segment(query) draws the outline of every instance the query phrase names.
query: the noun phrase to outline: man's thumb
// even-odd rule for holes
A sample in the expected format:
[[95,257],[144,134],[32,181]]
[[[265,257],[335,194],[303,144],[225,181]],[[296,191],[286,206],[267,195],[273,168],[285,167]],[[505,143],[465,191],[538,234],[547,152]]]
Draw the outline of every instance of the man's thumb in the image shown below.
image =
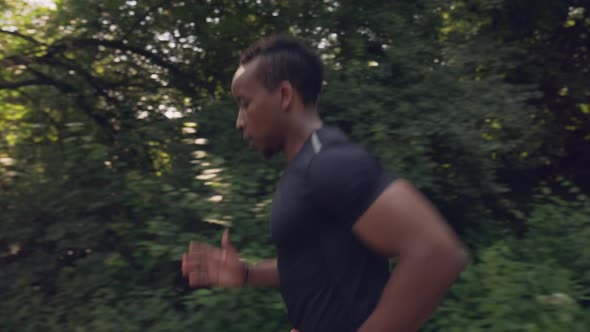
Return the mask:
[[229,229],[226,228],[223,233],[222,238],[222,248],[225,249],[233,249],[229,239]]

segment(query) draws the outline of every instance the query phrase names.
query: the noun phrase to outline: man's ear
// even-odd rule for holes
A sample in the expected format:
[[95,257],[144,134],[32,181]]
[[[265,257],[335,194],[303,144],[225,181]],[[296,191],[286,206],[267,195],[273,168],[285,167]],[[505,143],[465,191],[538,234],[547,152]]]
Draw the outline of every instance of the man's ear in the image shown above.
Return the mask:
[[280,97],[280,106],[282,110],[289,110],[294,101],[295,95],[295,91],[292,84],[288,81],[285,81],[281,82],[279,87]]

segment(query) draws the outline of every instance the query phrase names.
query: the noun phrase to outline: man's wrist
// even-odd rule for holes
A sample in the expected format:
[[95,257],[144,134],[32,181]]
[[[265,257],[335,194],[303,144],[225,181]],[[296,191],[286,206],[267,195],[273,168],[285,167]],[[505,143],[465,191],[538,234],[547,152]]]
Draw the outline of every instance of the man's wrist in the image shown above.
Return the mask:
[[256,263],[247,264],[247,261],[242,261],[239,268],[236,272],[238,279],[238,287],[244,287],[248,286],[257,287],[279,287],[276,259],[271,259]]

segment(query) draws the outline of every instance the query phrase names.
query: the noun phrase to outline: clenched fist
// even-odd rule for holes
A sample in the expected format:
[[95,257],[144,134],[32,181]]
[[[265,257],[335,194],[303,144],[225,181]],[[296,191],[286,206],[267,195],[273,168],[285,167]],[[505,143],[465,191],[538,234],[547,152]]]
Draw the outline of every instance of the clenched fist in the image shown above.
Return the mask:
[[246,281],[247,273],[247,266],[241,261],[237,252],[229,240],[229,233],[226,228],[222,237],[221,248],[215,247],[205,243],[190,241],[188,253],[183,254],[182,259],[182,270],[183,276],[188,277],[190,287],[238,287],[243,286]]

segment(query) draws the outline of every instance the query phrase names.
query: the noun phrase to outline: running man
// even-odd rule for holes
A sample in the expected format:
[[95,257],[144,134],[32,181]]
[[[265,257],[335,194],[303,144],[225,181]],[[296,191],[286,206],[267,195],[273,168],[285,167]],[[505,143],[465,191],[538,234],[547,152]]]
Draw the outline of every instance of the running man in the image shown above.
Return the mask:
[[[415,332],[429,319],[468,262],[463,245],[431,203],[410,182],[387,173],[373,155],[337,128],[324,125],[318,113],[317,106],[323,79],[323,65],[319,57],[296,39],[283,35],[277,35],[257,42],[243,53],[232,82],[231,91],[239,107],[236,125],[250,145],[267,157],[283,152],[288,162],[273,198],[270,228],[277,255],[274,259],[250,266],[242,262],[238,253],[230,242],[227,229],[223,234],[220,248],[191,241],[188,252],[182,256],[182,270],[191,287],[278,287],[287,307],[288,317],[294,329],[303,332],[359,331],[366,332]],[[396,258],[396,264],[391,272],[389,266],[389,258]]]

